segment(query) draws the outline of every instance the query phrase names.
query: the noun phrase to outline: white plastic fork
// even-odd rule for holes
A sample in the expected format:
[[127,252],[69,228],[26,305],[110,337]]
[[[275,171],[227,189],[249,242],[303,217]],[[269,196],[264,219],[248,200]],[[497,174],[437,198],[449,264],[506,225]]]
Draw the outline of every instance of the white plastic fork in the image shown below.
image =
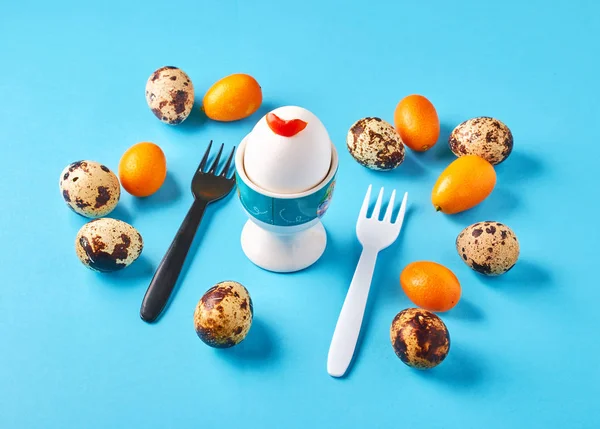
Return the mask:
[[356,227],[357,237],[363,248],[362,252],[340,314],[335,329],[328,354],[327,371],[331,376],[340,377],[344,375],[352,360],[359,335],[378,253],[392,244],[399,235],[406,209],[408,193],[404,194],[402,204],[396,220],[392,222],[392,215],[396,190],[392,192],[384,218],[380,222],[379,215],[381,210],[384,191],[381,187],[371,218],[366,217],[370,201],[372,185],[369,186],[360,211]]

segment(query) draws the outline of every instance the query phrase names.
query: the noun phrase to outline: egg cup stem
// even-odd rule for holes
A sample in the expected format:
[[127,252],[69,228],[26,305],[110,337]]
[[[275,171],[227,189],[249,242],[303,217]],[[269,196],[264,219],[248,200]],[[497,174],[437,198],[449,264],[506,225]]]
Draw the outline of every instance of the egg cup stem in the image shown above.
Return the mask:
[[266,270],[281,273],[295,272],[307,268],[316,262],[322,255],[326,247],[327,235],[323,225],[319,219],[306,229],[292,233],[280,234],[258,226],[253,220],[248,220],[242,230],[241,239],[242,248],[247,257],[256,265]]

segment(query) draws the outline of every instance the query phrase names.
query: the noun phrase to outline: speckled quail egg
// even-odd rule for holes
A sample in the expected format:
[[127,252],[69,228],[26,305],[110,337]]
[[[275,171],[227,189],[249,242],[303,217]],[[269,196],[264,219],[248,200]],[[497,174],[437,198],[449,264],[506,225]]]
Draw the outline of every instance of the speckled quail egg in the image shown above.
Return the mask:
[[115,208],[120,198],[120,184],[116,175],[107,167],[97,162],[91,161],[79,161],[71,164],[62,171],[59,182],[59,187],[63,198],[69,207],[77,213],[90,218],[95,218],[107,215]]
[[404,161],[405,151],[404,145],[400,136],[394,127],[386,121],[376,117],[366,117],[355,122],[351,127],[347,135],[347,146],[350,153],[361,165],[374,170],[391,170],[397,167]]
[[422,370],[429,369],[438,365],[447,357],[450,347],[450,337],[446,326],[442,320],[435,314],[426,310],[418,308],[409,308],[398,313],[393,320],[390,330],[391,343],[396,354],[407,366]]
[[465,228],[458,236],[456,240],[456,248],[463,261],[474,270],[483,274],[493,276],[502,274],[508,271],[516,264],[520,251],[519,243],[515,234],[509,227],[501,223],[493,221],[486,221],[473,224]]
[[172,66],[166,66],[156,70],[148,79],[145,92],[147,104],[156,117],[163,122],[168,124],[175,125],[184,121],[189,115],[192,109],[194,102],[194,87],[188,75],[180,69]]
[[76,254],[83,264],[94,271],[105,272],[112,272],[125,268],[134,262],[141,254],[143,247],[143,241],[139,232],[132,226],[122,221],[110,218],[103,218],[93,220],[85,224],[78,232],[75,242]]
[[247,289],[239,283],[232,281],[225,281],[215,285],[204,294],[198,303],[194,313],[194,322],[196,333],[205,344],[215,348],[226,348],[234,346],[244,340],[251,327],[253,316],[253,304]]
[[468,120],[458,125],[452,132],[449,138],[449,144],[450,148],[455,155],[459,157],[465,155],[476,155],[485,159],[493,165],[498,164],[505,160],[511,154],[513,147],[513,137],[509,128],[503,123],[495,118],[487,117],[476,117]]

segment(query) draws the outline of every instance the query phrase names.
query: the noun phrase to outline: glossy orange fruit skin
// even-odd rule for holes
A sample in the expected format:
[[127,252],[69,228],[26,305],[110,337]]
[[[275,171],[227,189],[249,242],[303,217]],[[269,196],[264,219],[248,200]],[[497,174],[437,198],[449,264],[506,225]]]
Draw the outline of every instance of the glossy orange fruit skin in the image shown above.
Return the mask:
[[425,261],[417,261],[409,264],[405,267],[400,276],[401,287],[410,300],[416,305],[426,310],[438,312],[444,312],[453,308],[459,301],[461,297],[461,286],[458,279],[453,272],[444,266],[435,262]]
[[212,85],[206,93],[203,99],[203,109],[208,118],[215,120],[227,122],[240,120],[249,116],[256,112],[259,108],[262,102],[262,90],[258,82],[252,76],[245,74],[232,74],[221,79]]
[[493,166],[487,160],[475,155],[467,155],[459,158],[452,162],[439,176],[432,190],[432,203],[437,210],[447,214],[453,214],[468,210],[479,204],[489,196],[495,187],[496,181],[496,173]]
[[425,96],[414,94],[404,98],[397,104],[394,115],[395,126],[406,146],[415,151],[422,152],[429,150],[437,143],[440,133],[440,124],[437,112],[432,103]]
[[141,142],[129,148],[122,156],[119,165],[119,178],[124,189],[129,193],[137,197],[146,197],[155,193],[161,187],[165,180],[167,171],[166,158],[160,147],[153,143],[149,142]]

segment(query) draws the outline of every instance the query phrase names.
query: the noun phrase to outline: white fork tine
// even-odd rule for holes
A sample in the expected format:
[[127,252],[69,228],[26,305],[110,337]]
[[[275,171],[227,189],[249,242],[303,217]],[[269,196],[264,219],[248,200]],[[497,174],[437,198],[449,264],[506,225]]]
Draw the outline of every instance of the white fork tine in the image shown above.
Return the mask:
[[383,221],[386,222],[390,222],[391,220],[394,204],[395,200],[396,190],[394,189],[391,195],[385,215]]
[[371,195],[372,185],[369,185],[359,214],[359,218],[365,218],[368,210]]
[[379,216],[382,204],[384,190],[383,186],[379,193],[373,212],[371,217],[377,219]]
[[405,192],[399,212],[396,220],[393,225],[397,225],[401,226],[405,215],[406,207],[407,202],[408,192]]

